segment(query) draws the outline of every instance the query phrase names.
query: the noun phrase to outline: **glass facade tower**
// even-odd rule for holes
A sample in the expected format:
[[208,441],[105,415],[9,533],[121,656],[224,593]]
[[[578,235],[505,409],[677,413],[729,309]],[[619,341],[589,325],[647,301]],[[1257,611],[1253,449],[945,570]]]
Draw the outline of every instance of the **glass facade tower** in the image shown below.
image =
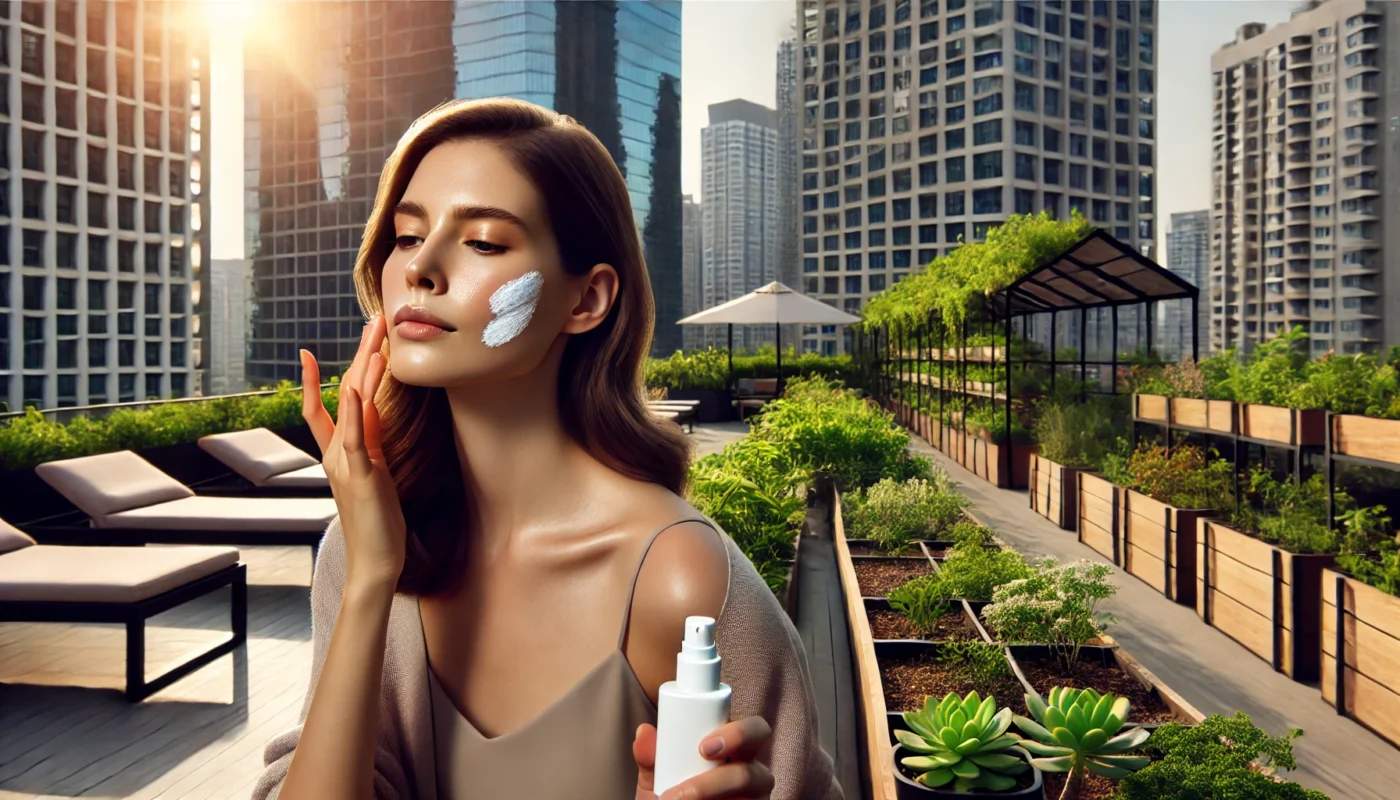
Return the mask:
[[297,349],[310,349],[330,372],[349,363],[362,325],[350,274],[384,160],[413,119],[451,98],[516,97],[570,115],[590,129],[611,152],[627,182],[658,308],[653,352],[669,354],[680,347],[682,224],[680,179],[680,2],[476,2],[440,0],[402,3],[378,2],[286,4],[280,12],[278,36],[261,36],[246,45],[245,161],[246,253],[252,264],[255,305],[247,373],[254,386],[298,377]]

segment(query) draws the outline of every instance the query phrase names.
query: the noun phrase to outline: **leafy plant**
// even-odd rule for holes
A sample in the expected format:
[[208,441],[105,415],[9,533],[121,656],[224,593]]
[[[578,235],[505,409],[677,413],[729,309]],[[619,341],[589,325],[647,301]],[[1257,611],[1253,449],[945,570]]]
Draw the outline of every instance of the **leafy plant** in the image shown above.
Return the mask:
[[943,593],[936,573],[916,577],[888,593],[887,600],[891,609],[904,615],[914,629],[921,634],[928,634],[934,630],[937,620],[950,610],[950,598]]
[[1170,364],[1158,366],[1134,366],[1129,376],[1128,383],[1130,390],[1135,393],[1187,398],[1205,398],[1205,377],[1199,366],[1192,359],[1188,358],[1177,364]]
[[885,552],[898,552],[915,540],[932,538],[958,521],[970,503],[965,497],[953,490],[951,482],[940,469],[930,478],[911,478],[902,482],[886,478],[865,490],[853,513],[848,514],[852,531],[857,537],[874,539]]
[[[730,357],[726,348],[708,348],[687,353],[677,352],[668,358],[647,360],[644,369],[644,379],[646,387],[666,387],[672,389],[698,389],[721,390],[728,386]],[[787,348],[783,356],[783,372],[786,377],[820,375],[829,379],[850,382],[855,378],[855,366],[850,356],[824,356],[813,353],[798,354],[793,348]],[[769,345],[759,348],[756,353],[735,353],[733,357],[733,379],[773,377],[777,376],[776,349]]]
[[1023,555],[1013,550],[988,548],[980,546],[960,546],[954,548],[943,561],[937,574],[939,579],[939,589],[947,598],[980,601],[991,600],[996,587],[1029,575],[1031,570]]
[[1115,398],[1094,397],[1085,401],[1060,404],[1043,402],[1037,409],[1038,418],[1034,426],[1033,439],[1040,445],[1040,456],[1067,467],[1098,469],[1113,446],[1125,422],[1125,410]]
[[1390,531],[1391,520],[1383,506],[1351,508],[1337,517],[1343,528],[1342,552],[1337,557],[1337,564],[1357,579],[1389,594],[1400,596],[1400,545]]
[[1016,786],[1016,778],[1030,769],[1019,737],[1007,733],[1012,721],[1012,711],[1006,707],[998,711],[993,697],[982,698],[973,690],[964,699],[951,692],[939,703],[930,695],[921,711],[904,713],[902,717],[911,730],[895,732],[898,742],[915,755],[903,758],[901,764],[917,774],[917,782],[932,789],[951,784],[954,792],[968,792],[979,788],[1004,792]]
[[945,642],[938,649],[937,662],[961,680],[972,686],[974,690],[990,695],[1000,681],[1013,675],[1002,646],[981,641]]
[[1105,624],[1112,621],[1110,617],[1098,613],[1099,603],[1116,593],[1116,588],[1109,580],[1111,567],[1085,560],[1063,565],[1052,559],[1047,559],[1034,568],[1029,576],[1003,584],[994,590],[991,604],[982,610],[983,621],[1005,642],[1050,645],[1071,669],[1077,663],[1081,648],[1103,633]]
[[1230,463],[1194,445],[1179,445],[1170,449],[1144,441],[1128,458],[1125,465],[1127,480],[1122,484],[1164,503],[1180,508],[1222,510],[1234,507],[1233,467]]
[[948,530],[947,539],[953,543],[955,548],[974,548],[988,545],[994,542],[992,531],[985,527],[971,521],[959,521]]
[[1249,715],[1239,712],[1232,717],[1212,715],[1198,725],[1189,726],[1174,722],[1159,727],[1142,749],[1153,763],[1120,780],[1118,799],[1127,800],[1328,800],[1327,794],[1280,779],[1278,771],[1297,769],[1292,741],[1303,734],[1299,729],[1290,730],[1287,736],[1273,738],[1251,723]]
[[[1332,553],[1337,551],[1338,540],[1327,520],[1328,497],[1325,476],[1319,473],[1302,482],[1290,480],[1279,481],[1266,467],[1257,467],[1250,472],[1247,491],[1249,502],[1241,504],[1240,510],[1232,516],[1232,523],[1243,531],[1254,534],[1262,540],[1294,553]],[[1339,490],[1335,497],[1343,507],[1349,498]]]
[[1099,693],[1094,690],[1057,687],[1050,689],[1048,702],[1037,694],[1025,694],[1025,700],[1032,718],[1015,715],[1012,722],[1029,738],[1022,745],[1036,757],[1030,763],[1046,772],[1069,773],[1060,800],[1076,800],[1088,771],[1113,779],[1120,779],[1150,764],[1147,755],[1127,755],[1148,740],[1150,733],[1142,727],[1121,731],[1130,711],[1129,698]]

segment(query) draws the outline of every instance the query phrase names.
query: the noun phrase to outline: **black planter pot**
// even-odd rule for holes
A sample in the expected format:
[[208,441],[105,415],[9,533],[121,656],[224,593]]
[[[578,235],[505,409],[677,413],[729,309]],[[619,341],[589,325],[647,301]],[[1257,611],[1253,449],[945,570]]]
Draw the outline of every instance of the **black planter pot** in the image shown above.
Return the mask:
[[1005,792],[980,791],[968,793],[929,788],[917,783],[905,774],[905,770],[900,764],[900,759],[914,754],[897,743],[893,752],[897,793],[898,800],[969,800],[975,798],[986,798],[1028,800],[1040,800],[1045,798],[1044,784],[1041,772],[1037,768],[1031,767],[1031,784],[1027,788]]
[[712,422],[725,422],[738,420],[738,410],[731,405],[732,396],[727,389],[668,389],[668,399],[677,400],[699,400],[700,404],[697,410],[698,421],[703,423]]

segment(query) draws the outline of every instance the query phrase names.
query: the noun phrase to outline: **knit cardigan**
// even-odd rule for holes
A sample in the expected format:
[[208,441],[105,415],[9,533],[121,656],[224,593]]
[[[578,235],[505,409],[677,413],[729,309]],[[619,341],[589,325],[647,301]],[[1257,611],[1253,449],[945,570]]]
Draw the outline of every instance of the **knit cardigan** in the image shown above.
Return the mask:
[[[804,650],[797,631],[758,572],[730,536],[721,533],[729,556],[729,585],[716,628],[716,642],[723,656],[722,680],[732,688],[731,720],[761,715],[772,727],[772,738],[757,759],[772,771],[776,783],[771,800],[842,800],[831,757],[820,748],[811,680]],[[427,658],[416,597],[398,594],[393,598],[388,624],[374,762],[374,788],[376,800],[437,800],[436,767]],[[254,787],[253,800],[276,800],[299,739],[326,655],[343,594],[346,565],[345,543],[338,517],[328,526],[315,567],[311,592],[313,659],[309,686],[296,727],[275,737],[264,749],[265,768]]]

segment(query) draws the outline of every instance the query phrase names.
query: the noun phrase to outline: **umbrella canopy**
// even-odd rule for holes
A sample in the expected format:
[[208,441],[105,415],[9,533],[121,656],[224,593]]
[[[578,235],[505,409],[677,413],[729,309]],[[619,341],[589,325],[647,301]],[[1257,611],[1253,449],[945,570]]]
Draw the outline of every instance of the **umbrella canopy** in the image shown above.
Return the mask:
[[851,324],[860,322],[860,317],[842,311],[798,292],[778,282],[773,282],[742,296],[680,320],[678,324]]

